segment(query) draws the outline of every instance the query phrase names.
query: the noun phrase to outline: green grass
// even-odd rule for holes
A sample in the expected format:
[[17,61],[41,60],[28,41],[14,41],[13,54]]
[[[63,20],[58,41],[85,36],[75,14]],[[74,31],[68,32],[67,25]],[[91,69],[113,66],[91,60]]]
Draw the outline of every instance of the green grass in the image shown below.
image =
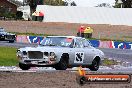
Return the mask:
[[132,36],[122,36],[125,38],[132,38]]
[[124,42],[132,42],[131,40],[129,41],[127,40],[115,39],[103,38],[100,39],[96,38],[87,38],[90,40],[98,40],[107,41],[111,41]]
[[9,32],[12,33],[19,35],[23,35],[34,36],[52,36],[54,35],[45,34],[41,34],[29,33],[23,33],[13,32]]
[[16,48],[8,47],[0,47],[0,66],[16,66],[18,63],[18,61],[16,57],[16,51],[17,49]]
[[104,66],[117,65],[118,64],[117,61],[113,60],[109,60],[108,58],[105,58],[102,63],[103,67]]

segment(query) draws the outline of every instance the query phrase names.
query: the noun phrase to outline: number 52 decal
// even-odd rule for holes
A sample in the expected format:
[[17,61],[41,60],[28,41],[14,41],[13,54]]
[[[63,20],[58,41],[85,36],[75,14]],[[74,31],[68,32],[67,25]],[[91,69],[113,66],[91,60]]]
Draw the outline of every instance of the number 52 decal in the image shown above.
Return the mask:
[[84,57],[84,52],[75,52],[75,58],[74,63],[83,63]]

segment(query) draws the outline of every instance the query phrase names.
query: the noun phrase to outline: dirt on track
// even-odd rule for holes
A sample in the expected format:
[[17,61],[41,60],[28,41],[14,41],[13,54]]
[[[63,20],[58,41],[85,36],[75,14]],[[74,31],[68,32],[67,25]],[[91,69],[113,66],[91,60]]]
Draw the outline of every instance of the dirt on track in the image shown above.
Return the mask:
[[127,84],[129,83],[123,84],[122,83],[116,84],[86,84],[82,86],[79,85],[76,81],[77,73],[73,72],[63,71],[60,71],[56,72],[48,72],[32,73],[16,73],[4,72],[0,72],[0,88],[132,88],[132,83]]
[[89,26],[94,29],[93,36],[93,38],[104,39],[112,39],[125,40],[132,41],[132,26],[118,25],[101,24],[85,24],[69,23],[61,23],[49,22],[51,23],[47,22],[43,22],[27,21],[0,21],[0,26],[5,28],[8,32],[12,32],[29,33],[45,34],[52,35],[72,35],[76,36],[78,28],[82,25],[87,26]]

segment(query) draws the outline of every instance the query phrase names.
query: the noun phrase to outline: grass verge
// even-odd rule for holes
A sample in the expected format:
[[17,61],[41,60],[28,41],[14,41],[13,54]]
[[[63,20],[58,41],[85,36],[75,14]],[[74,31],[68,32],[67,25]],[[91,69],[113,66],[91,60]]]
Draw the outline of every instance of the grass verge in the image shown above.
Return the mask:
[[29,33],[21,33],[15,32],[11,32],[9,33],[13,33],[17,35],[21,35],[34,36],[55,36],[53,35],[45,34],[41,34]]
[[117,65],[119,63],[115,60],[110,60],[107,58],[105,58],[102,63],[103,66],[108,66],[113,65]]
[[18,63],[18,61],[16,57],[16,51],[17,49],[16,48],[8,47],[0,47],[0,66],[16,66]]

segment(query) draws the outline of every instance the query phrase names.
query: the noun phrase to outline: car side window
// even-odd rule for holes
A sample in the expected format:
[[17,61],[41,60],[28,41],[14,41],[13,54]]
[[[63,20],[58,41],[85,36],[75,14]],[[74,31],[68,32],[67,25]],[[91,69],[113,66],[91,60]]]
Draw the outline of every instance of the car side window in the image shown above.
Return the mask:
[[82,39],[76,39],[75,47],[78,48],[83,48],[83,44],[81,40]]
[[83,39],[83,45],[84,47],[88,47],[91,46],[89,42],[87,41],[89,40]]

